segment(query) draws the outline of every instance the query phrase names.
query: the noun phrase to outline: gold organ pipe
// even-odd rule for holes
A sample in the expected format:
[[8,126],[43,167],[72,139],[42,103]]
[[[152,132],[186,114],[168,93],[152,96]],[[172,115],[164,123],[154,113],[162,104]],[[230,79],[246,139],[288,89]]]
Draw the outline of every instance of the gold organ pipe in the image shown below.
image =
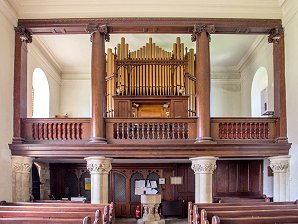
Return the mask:
[[[121,73],[122,68],[120,67],[117,71],[117,94],[120,95],[121,83],[122,80]],[[117,59],[121,60],[121,44],[117,44]]]
[[[176,83],[176,87],[177,95],[180,95],[181,82],[181,80],[182,82],[180,73],[181,69],[181,68],[182,67],[178,66],[176,68],[176,74],[175,72],[176,80],[177,80]],[[181,56],[180,53],[181,55],[181,48],[180,37],[177,37],[176,40],[176,59],[179,60],[180,60]]]

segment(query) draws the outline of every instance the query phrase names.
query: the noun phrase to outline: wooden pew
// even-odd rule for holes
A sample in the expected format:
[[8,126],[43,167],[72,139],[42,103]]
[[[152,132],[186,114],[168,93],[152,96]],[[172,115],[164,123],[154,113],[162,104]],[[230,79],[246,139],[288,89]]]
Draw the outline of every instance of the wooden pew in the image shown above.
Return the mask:
[[[258,204],[252,203],[229,203],[225,204],[211,203],[193,204],[190,202],[188,206],[189,210],[188,217],[188,224],[195,223],[209,223],[208,220],[211,222],[212,216],[219,216],[220,219],[231,218],[238,218],[242,217],[245,218],[255,216],[268,217],[283,216],[292,217],[291,220],[293,220],[296,215],[298,218],[298,208],[297,201],[293,202],[272,202],[256,203]],[[208,216],[206,215],[207,213],[199,213],[203,211],[207,210],[208,214]],[[214,221],[218,221],[217,219]]]
[[[92,221],[96,220],[96,223],[101,223],[110,224],[115,223],[114,210],[114,203],[101,205],[101,204],[72,203],[39,203],[17,202],[2,202],[0,206],[0,218],[16,218],[20,221],[21,218],[27,218],[25,219],[33,218],[33,220],[44,218],[45,219],[75,219],[80,220],[81,224],[83,219],[86,215],[92,217]],[[36,223],[39,221],[32,221]],[[93,217],[96,212],[95,218]],[[63,221],[67,223],[67,220]]]

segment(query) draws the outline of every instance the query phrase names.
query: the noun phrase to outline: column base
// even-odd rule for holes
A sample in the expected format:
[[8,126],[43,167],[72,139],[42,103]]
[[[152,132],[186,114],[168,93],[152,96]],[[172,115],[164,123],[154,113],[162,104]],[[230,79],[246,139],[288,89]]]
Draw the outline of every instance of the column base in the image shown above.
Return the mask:
[[88,143],[91,144],[107,144],[107,139],[106,138],[98,137],[93,137],[89,139]]
[[138,224],[165,224],[165,220],[150,221],[146,220],[139,219],[137,223]]
[[278,137],[276,140],[277,143],[288,143],[288,138],[286,137]]
[[210,137],[200,137],[199,139],[198,137],[194,143],[200,143],[213,144],[217,144],[217,142],[213,141],[214,140]]
[[12,144],[23,144],[25,141],[25,139],[20,137],[13,137]]

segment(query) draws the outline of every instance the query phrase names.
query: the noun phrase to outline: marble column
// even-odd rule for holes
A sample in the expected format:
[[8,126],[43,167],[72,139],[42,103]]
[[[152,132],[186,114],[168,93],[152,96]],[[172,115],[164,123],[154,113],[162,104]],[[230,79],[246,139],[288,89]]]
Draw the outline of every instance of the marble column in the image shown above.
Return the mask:
[[288,201],[290,200],[289,191],[289,186],[288,169],[290,160],[290,156],[288,155],[284,155],[286,156],[281,156],[269,157],[270,162],[270,166],[273,171],[273,201],[275,202]]
[[105,122],[104,118],[106,117],[106,83],[105,79],[106,75],[106,66],[105,45],[105,41],[108,41],[109,39],[108,29],[106,25],[101,26],[97,25],[87,25],[86,31],[91,34],[92,47],[91,68],[91,83],[92,101],[92,105],[91,134],[90,143],[106,143]]
[[108,183],[108,176],[111,169],[112,168],[111,163],[112,159],[111,158],[99,157],[101,156],[97,157],[88,157],[84,159],[87,161],[87,168],[91,175],[91,204],[107,204],[108,202],[108,190],[109,192]]
[[32,164],[33,159],[29,157],[15,156],[11,156],[12,174],[12,189],[13,197],[12,197],[14,202],[23,202],[30,201],[30,197],[31,191],[30,193],[31,185],[30,180],[31,180],[30,176],[31,172]]
[[195,25],[193,31],[192,37],[192,41],[196,41],[196,81],[196,110],[198,119],[197,122],[197,136],[196,143],[205,143],[212,142],[211,134],[210,119],[210,85],[211,81],[210,66],[210,49],[209,44],[210,38],[210,34],[215,32],[215,29],[213,25]]
[[193,162],[191,168],[194,170],[195,174],[195,203],[212,203],[212,177],[213,173],[216,168],[216,163],[217,157],[198,157],[189,159]]

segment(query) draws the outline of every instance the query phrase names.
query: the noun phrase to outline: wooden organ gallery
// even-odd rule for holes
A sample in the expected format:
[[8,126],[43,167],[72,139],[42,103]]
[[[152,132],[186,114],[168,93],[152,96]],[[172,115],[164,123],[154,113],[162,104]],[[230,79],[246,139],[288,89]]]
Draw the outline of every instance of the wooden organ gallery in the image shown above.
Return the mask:
[[[163,202],[182,201],[211,202],[213,197],[235,196],[240,197],[263,197],[263,171],[268,168],[263,162],[265,158],[270,158],[270,164],[288,163],[288,154],[291,144],[287,141],[286,122],[284,46],[283,30],[280,20],[236,19],[155,18],[110,18],[106,19],[78,19],[20,20],[16,29],[14,89],[14,137],[10,148],[13,156],[28,158],[45,164],[50,173],[50,193],[58,199],[83,195],[92,201],[93,193],[84,187],[84,181],[95,173],[102,177],[105,183],[99,187],[106,190],[98,196],[101,204],[113,200],[116,204],[116,217],[132,217],[141,197],[135,194],[136,180],[149,180],[158,182],[158,191],[162,196]],[[91,35],[92,54],[91,61],[91,89],[92,101],[91,118],[31,118],[27,116],[26,93],[27,89],[27,45],[31,43],[33,35],[48,35],[87,34]],[[218,117],[214,118],[210,116],[210,36],[218,34],[244,34],[267,35],[269,44],[273,44],[274,117]],[[149,35],[157,33],[161,34],[168,33],[178,36],[171,51],[160,48]],[[135,34],[148,34],[149,39],[147,43],[141,43],[139,50],[131,51],[125,39],[126,33]],[[114,49],[109,48],[105,53],[105,41],[110,39],[109,34],[123,34],[121,41]],[[196,49],[186,49],[180,38],[180,34],[187,34],[196,44]],[[286,194],[278,193],[278,200],[287,200]],[[69,160],[80,161],[69,164],[62,163]],[[172,212],[164,209],[164,215]],[[274,189],[284,189],[282,185]],[[274,172],[275,165],[270,165]]]

